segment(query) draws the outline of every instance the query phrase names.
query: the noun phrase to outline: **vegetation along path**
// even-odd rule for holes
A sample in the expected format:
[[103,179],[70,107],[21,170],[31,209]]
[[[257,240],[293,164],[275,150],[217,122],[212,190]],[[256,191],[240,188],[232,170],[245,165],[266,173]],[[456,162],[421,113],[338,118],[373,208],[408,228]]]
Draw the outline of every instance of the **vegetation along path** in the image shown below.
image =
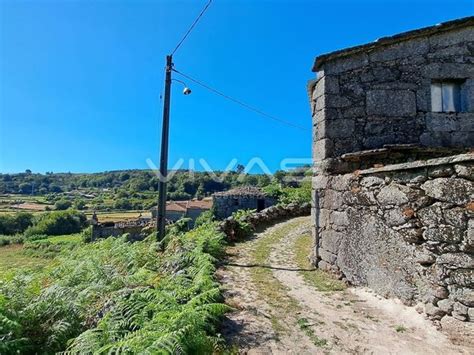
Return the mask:
[[362,288],[348,288],[341,282],[332,278],[328,274],[312,268],[307,259],[312,243],[309,217],[299,217],[272,226],[256,234],[250,239],[228,248],[228,258],[226,264],[219,271],[219,278],[225,290],[226,302],[236,310],[228,315],[222,330],[223,335],[236,350],[242,353],[286,353],[302,354],[307,353],[427,353],[436,354],[469,353],[473,350],[456,346],[430,322],[412,308],[404,306],[397,301],[383,299]]

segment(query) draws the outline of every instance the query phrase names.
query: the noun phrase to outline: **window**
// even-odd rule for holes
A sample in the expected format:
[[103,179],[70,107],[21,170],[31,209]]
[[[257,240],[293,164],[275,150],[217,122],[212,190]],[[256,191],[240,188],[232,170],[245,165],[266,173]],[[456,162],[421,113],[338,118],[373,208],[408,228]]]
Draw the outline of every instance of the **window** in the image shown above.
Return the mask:
[[431,85],[431,104],[433,112],[459,112],[463,111],[462,88],[462,82],[457,80],[452,80],[448,81],[433,82]]

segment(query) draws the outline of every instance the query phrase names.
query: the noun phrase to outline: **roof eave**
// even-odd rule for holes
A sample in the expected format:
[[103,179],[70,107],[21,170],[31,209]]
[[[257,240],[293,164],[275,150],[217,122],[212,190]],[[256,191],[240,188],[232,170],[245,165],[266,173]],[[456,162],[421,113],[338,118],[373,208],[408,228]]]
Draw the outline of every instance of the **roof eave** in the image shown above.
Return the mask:
[[372,42],[339,50],[325,54],[316,57],[312,69],[313,73],[319,71],[326,62],[336,59],[350,56],[361,52],[373,50],[373,49],[420,37],[426,36],[451,30],[470,26],[474,26],[474,16],[470,16],[454,20],[431,26],[404,32],[391,36],[384,37]]

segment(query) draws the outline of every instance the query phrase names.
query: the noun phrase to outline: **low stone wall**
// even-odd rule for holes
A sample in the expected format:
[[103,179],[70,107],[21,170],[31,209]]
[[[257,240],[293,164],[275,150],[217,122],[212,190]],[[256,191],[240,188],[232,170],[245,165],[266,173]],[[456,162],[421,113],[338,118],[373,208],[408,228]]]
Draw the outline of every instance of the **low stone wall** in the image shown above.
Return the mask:
[[[309,203],[299,205],[295,204],[283,205],[275,205],[267,208],[259,212],[252,213],[244,219],[244,222],[248,222],[253,230],[260,226],[293,217],[306,215],[310,215],[311,211],[311,204]],[[239,223],[231,216],[222,221],[220,225],[221,230],[225,233],[229,240],[236,240],[238,235]]]
[[397,297],[407,304],[424,303],[424,310],[431,317],[439,319],[448,314],[460,320],[474,320],[474,153],[394,165],[357,171],[349,174],[315,176],[313,183],[315,193],[314,210],[316,245],[316,260],[320,268],[333,271],[353,284],[367,286],[386,297]]

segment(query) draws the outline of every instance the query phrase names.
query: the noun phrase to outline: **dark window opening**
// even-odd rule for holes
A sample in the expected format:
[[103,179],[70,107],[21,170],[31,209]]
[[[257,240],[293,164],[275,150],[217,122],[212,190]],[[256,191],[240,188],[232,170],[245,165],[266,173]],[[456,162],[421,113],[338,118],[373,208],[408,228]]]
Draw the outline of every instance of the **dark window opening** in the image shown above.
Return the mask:
[[264,209],[265,207],[265,200],[263,199],[258,199],[257,202],[257,212],[258,212]]

